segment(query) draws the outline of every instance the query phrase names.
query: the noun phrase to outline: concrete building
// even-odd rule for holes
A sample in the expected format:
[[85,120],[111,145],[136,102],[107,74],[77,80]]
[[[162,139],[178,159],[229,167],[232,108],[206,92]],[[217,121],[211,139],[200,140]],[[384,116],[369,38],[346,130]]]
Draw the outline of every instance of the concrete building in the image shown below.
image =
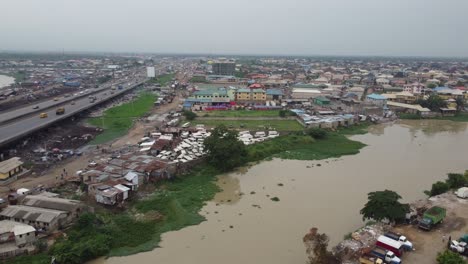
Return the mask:
[[387,104],[387,98],[384,96],[377,94],[371,94],[366,96],[366,101],[371,103],[377,106],[385,108]]
[[32,226],[8,220],[4,220],[0,222],[0,259],[7,259],[15,257],[15,256],[25,254],[31,251],[35,248],[33,244],[36,240],[36,229]]
[[48,197],[44,195],[28,195],[21,201],[22,205],[30,206],[40,208],[56,210],[63,211],[67,212],[69,217],[73,218],[77,218],[82,212],[86,210],[86,206],[79,201],[61,198],[53,197]]
[[23,171],[23,162],[21,161],[19,157],[14,157],[7,160],[0,162],[0,181],[6,181],[14,177],[19,174]]
[[283,94],[282,90],[278,89],[267,89],[266,92],[266,99],[269,100],[282,100],[283,98]]
[[322,94],[320,90],[315,89],[299,88],[293,88],[292,91],[291,98],[294,99],[308,99],[317,97],[321,95]]
[[49,233],[63,227],[70,222],[70,218],[68,218],[68,212],[56,210],[40,208],[33,207],[20,205],[11,205],[0,212],[0,220],[8,220],[30,225],[38,230],[43,231]]
[[215,61],[217,62],[213,62],[212,67],[213,74],[218,75],[226,75],[230,76],[234,75],[235,69],[235,64],[234,62],[226,61]]

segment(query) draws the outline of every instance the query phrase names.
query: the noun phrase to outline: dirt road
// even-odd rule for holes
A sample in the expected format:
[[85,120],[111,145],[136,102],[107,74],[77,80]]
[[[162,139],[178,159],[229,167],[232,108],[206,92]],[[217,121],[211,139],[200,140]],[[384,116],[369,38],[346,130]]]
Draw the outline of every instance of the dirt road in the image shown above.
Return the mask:
[[420,229],[414,226],[404,226],[395,228],[395,231],[402,233],[412,242],[415,249],[413,252],[408,253],[403,256],[402,261],[405,263],[415,263],[436,264],[437,253],[443,251],[447,248],[447,243],[450,235],[452,239],[459,239],[462,234],[468,233],[467,220],[468,222],[468,200],[458,199],[455,195],[446,193],[431,199],[429,206],[439,205],[447,209],[447,217],[441,225],[435,229],[428,232]]

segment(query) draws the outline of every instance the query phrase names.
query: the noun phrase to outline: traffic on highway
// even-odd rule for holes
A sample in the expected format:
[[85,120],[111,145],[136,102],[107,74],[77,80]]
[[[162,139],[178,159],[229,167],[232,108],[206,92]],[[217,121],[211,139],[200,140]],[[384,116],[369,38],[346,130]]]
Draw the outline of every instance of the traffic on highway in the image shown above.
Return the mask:
[[138,86],[143,83],[143,79],[137,78],[120,82],[116,85],[106,85],[106,88],[102,88],[96,92],[95,90],[82,95],[78,94],[70,98],[61,98],[57,101],[51,100],[41,103],[40,107],[36,109],[29,107],[16,110],[14,111],[17,113],[25,112],[26,114],[20,117],[17,115],[13,117],[10,121],[0,126],[0,145],[4,144],[49,125],[53,123],[71,116],[109,99],[121,94]]

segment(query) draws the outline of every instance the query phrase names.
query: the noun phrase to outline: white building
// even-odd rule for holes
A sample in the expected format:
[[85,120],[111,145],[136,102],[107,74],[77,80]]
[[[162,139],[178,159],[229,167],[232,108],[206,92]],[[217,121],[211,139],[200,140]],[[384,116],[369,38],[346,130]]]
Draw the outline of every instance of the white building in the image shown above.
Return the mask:
[[147,77],[150,78],[154,78],[156,76],[155,73],[155,68],[153,67],[147,67]]

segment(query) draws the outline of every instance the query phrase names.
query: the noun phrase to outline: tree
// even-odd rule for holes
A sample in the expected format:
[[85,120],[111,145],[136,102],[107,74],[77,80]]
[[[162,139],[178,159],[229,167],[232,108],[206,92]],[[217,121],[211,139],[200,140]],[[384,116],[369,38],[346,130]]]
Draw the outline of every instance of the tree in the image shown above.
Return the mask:
[[438,181],[436,183],[432,184],[431,190],[429,191],[425,191],[424,193],[430,196],[433,196],[441,194],[447,192],[450,188],[450,187],[446,182]]
[[422,106],[430,109],[431,111],[438,112],[440,108],[448,107],[447,106],[447,102],[437,95],[431,95],[426,99],[420,99],[416,101],[416,103],[421,105]]
[[448,178],[446,181],[447,184],[450,189],[453,189],[463,187],[467,184],[467,181],[463,174],[453,173],[448,173]]
[[430,83],[427,85],[427,89],[428,88],[432,89],[437,87],[438,86],[434,83]]
[[436,259],[438,264],[464,264],[465,262],[463,258],[458,254],[454,252],[447,250],[443,252],[438,254],[437,259]]
[[194,120],[197,116],[196,113],[195,113],[191,111],[186,110],[182,112],[184,113],[183,114],[186,119],[190,121]]
[[214,166],[222,171],[227,171],[244,164],[247,162],[247,151],[245,146],[242,142],[238,140],[237,136],[237,132],[228,129],[223,125],[217,127],[213,130],[211,135],[204,141],[205,148],[208,153],[207,157],[209,162]]
[[457,112],[461,112],[460,111],[464,110],[465,106],[465,100],[462,98],[458,97],[456,98]]
[[317,128],[311,128],[307,130],[306,131],[307,134],[315,139],[323,139],[327,137],[328,133],[325,129]]
[[398,200],[401,199],[401,196],[395,192],[390,190],[380,191],[372,192],[368,193],[368,201],[365,205],[360,211],[363,216],[363,220],[368,219],[372,219],[377,221],[381,221],[387,219],[393,222],[399,222],[404,220],[407,212],[409,212],[409,205],[400,203]]

